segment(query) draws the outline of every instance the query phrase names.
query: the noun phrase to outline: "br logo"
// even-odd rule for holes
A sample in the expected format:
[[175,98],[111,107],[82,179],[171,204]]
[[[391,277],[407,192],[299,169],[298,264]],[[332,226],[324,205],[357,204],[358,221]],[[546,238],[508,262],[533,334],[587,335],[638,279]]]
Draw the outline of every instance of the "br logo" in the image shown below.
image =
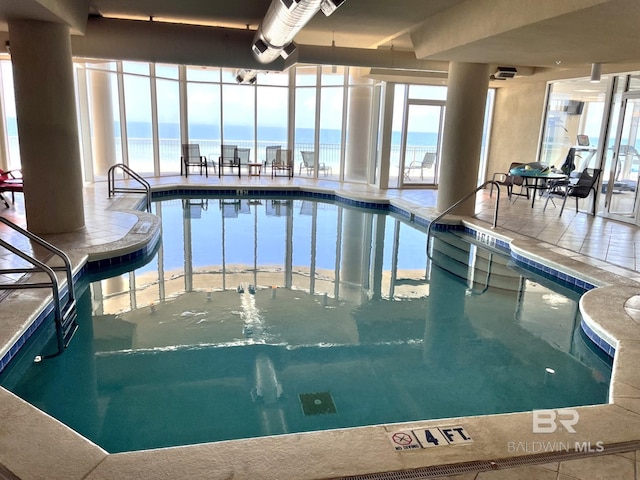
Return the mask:
[[563,429],[569,433],[576,433],[576,431],[573,427],[579,422],[579,415],[577,411],[573,409],[546,409],[544,410],[533,410],[533,433],[552,433]]

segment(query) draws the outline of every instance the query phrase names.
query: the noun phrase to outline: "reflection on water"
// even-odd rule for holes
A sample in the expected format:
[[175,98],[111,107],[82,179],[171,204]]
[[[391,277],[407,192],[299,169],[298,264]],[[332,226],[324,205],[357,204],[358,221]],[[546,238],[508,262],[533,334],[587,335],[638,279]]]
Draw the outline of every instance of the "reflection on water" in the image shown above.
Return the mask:
[[390,215],[304,199],[169,199],[153,207],[163,221],[163,242],[153,260],[135,271],[92,283],[80,300],[81,326],[65,354],[35,365],[30,360],[46,348],[44,334],[4,374],[2,384],[112,452],[295,432],[425,419],[519,411],[606,402],[612,362],[595,351],[579,329],[578,294],[519,271],[507,257],[452,234],[437,234],[432,261],[425,257],[426,234]]

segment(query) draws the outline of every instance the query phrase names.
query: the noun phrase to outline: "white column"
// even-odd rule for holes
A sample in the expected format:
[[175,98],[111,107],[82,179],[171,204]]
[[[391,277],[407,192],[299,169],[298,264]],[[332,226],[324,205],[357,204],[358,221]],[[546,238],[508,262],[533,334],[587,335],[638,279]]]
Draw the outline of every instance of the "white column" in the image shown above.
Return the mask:
[[347,147],[345,167],[345,181],[367,181],[367,174],[370,161],[370,136],[372,89],[369,80],[360,77],[359,69],[351,68],[350,73],[349,102],[347,140]]
[[38,234],[70,232],[84,227],[83,189],[74,86],[69,27],[65,25],[32,20],[10,20],[9,25],[16,103],[17,119],[24,186],[25,207],[28,229]]
[[378,129],[380,133],[381,137],[378,143],[379,149],[377,163],[379,169],[376,179],[376,187],[386,191],[389,187],[390,156],[392,145],[392,129],[395,91],[395,83],[386,83],[383,85],[382,98],[382,111],[380,115],[381,120],[381,124]]
[[[489,81],[489,66],[485,64],[457,63],[451,62],[449,70],[448,88],[442,147],[442,151],[437,204],[437,211],[443,211],[477,187],[477,181],[480,159],[485,107]],[[455,209],[456,214],[469,216],[474,213],[475,205],[471,198]]]
[[93,131],[92,139],[93,143],[94,165],[94,172],[96,177],[106,179],[107,173],[109,168],[116,163],[115,138],[111,83],[112,77],[115,81],[115,74],[97,70],[91,70],[90,75],[91,103],[92,131]]

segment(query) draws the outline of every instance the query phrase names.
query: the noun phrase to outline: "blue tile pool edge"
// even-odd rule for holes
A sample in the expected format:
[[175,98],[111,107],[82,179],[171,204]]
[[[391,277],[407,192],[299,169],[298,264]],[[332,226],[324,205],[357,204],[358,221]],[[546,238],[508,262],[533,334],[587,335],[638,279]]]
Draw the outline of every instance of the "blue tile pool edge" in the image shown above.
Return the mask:
[[[5,354],[0,359],[0,374],[31,337],[45,321],[53,314],[54,308],[53,300],[50,301],[36,316],[29,326],[23,332],[13,345],[9,347]],[[74,273],[72,281],[75,286],[81,278],[87,273],[87,266],[86,264]],[[68,294],[68,285],[65,284],[60,290],[60,297],[61,303]]]
[[[119,267],[129,265],[141,260],[151,254],[155,254],[155,249],[159,245],[160,235],[158,233],[144,246],[134,251],[99,260],[86,262],[73,276],[73,282],[76,286],[80,280],[105,269],[115,269]],[[54,309],[53,299],[38,314],[22,334],[0,359],[0,374],[20,350],[38,329],[52,314]],[[60,299],[64,298],[68,293],[68,288],[66,284],[60,292]]]
[[[350,206],[385,211],[395,214],[417,225],[428,227],[430,220],[393,204],[386,200],[378,202],[359,200],[333,193],[326,193],[295,189],[218,189],[186,188],[182,187],[151,192],[154,200],[172,196],[177,197],[188,195],[219,196],[238,196],[238,191],[242,192],[241,197],[301,197],[334,201]],[[595,285],[528,258],[512,251],[509,242],[468,226],[464,226],[461,222],[448,224],[438,223],[432,229],[439,231],[458,230],[472,236],[478,241],[500,249],[509,254],[519,266],[557,282],[580,293],[584,293],[596,287]],[[158,238],[135,251],[87,263],[74,277],[74,283],[84,275],[127,265],[143,258],[154,248]],[[40,313],[0,360],[0,373],[8,364],[53,310],[52,302]],[[583,320],[580,325],[586,335],[600,348],[611,357],[615,356],[615,348],[599,335]]]

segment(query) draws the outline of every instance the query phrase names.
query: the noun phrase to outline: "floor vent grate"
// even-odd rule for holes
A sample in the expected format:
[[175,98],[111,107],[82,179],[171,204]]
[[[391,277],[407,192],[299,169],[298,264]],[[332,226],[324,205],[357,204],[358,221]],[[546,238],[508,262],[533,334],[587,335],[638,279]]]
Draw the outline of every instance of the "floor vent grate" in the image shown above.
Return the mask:
[[601,452],[584,452],[573,450],[557,452],[550,452],[533,455],[493,460],[465,462],[456,464],[432,466],[408,470],[367,474],[342,477],[335,477],[344,480],[411,480],[428,479],[461,474],[505,469],[523,466],[535,465],[597,456],[630,452],[640,449],[640,441],[631,441],[609,445],[605,445]]

